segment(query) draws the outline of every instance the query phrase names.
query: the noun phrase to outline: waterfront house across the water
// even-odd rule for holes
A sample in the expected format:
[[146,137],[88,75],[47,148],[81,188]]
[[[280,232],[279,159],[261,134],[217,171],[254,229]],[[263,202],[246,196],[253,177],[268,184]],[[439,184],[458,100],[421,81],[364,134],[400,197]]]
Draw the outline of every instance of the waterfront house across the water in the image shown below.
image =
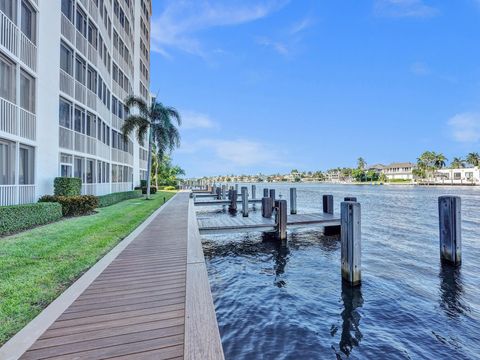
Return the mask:
[[412,163],[408,162],[403,162],[399,163],[393,163],[383,168],[383,172],[388,180],[414,180],[413,170],[415,169],[416,165]]

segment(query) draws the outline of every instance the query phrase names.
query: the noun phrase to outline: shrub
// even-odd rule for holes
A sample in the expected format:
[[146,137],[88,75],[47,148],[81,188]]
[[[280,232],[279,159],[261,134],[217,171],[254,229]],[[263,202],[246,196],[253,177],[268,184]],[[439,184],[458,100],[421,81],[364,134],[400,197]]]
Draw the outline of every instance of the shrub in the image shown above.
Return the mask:
[[62,216],[62,209],[60,204],[56,203],[35,203],[33,204],[17,205],[0,207],[0,236],[9,234],[24,230],[26,230],[39,225],[43,225],[51,222],[58,221]]
[[142,188],[146,187],[145,188],[147,187],[147,181],[145,180],[140,180],[140,187]]
[[55,196],[47,195],[40,198],[38,202],[56,202],[61,204],[63,216],[75,216],[86,215],[92,213],[98,206],[98,197],[90,195],[70,196]]
[[59,196],[79,196],[81,193],[81,188],[82,184],[80,178],[60,177],[54,178],[54,195]]
[[129,191],[125,192],[119,192],[106,195],[98,197],[99,204],[98,205],[100,208],[109,206],[125,200],[141,197],[141,192],[139,191]]
[[165,185],[164,190],[171,191],[176,190],[176,187],[174,186],[166,186]]
[[[150,189],[150,194],[156,194],[157,190],[158,189],[154,186],[151,186]],[[142,190],[142,194],[147,194],[147,187],[143,187]]]

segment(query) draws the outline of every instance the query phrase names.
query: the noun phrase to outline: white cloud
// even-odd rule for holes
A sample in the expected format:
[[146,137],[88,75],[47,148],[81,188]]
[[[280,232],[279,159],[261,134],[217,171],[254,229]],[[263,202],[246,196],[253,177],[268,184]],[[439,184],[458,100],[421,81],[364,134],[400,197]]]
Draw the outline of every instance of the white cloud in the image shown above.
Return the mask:
[[377,16],[384,17],[414,17],[421,18],[432,17],[438,15],[439,11],[435,8],[426,4],[423,0],[375,0],[374,11]]
[[181,129],[208,129],[215,128],[218,126],[216,122],[209,117],[208,115],[191,111],[185,110],[180,112],[182,119],[182,124]]
[[456,115],[450,119],[449,118],[448,124],[450,128],[452,136],[456,141],[464,143],[476,143],[480,141],[480,113],[462,113]]
[[305,30],[313,25],[313,20],[309,17],[307,17],[292,25],[294,26],[292,26],[290,29],[290,34],[294,35],[301,32]]
[[431,71],[429,67],[426,63],[422,62],[416,62],[411,65],[410,69],[413,74],[420,76],[425,76],[430,74],[432,72]]
[[198,37],[199,33],[211,28],[218,27],[235,26],[264,18],[284,6],[289,0],[264,0],[260,1],[246,0],[232,0],[227,2],[220,0],[167,0],[161,15],[152,19],[152,50],[157,52],[166,57],[172,57],[168,50],[174,48],[203,57],[208,56]]
[[281,42],[272,40],[266,37],[258,37],[256,40],[258,44],[267,47],[271,48],[278,53],[285,56],[289,54],[289,50],[286,44],[285,44]]
[[239,138],[241,139],[206,139],[200,140],[194,143],[187,144],[178,150],[181,153],[198,153],[202,151],[212,151],[216,159],[211,159],[212,163],[219,159],[223,164],[225,169],[230,166],[235,167],[267,166],[285,165],[284,157],[271,146],[265,143]]

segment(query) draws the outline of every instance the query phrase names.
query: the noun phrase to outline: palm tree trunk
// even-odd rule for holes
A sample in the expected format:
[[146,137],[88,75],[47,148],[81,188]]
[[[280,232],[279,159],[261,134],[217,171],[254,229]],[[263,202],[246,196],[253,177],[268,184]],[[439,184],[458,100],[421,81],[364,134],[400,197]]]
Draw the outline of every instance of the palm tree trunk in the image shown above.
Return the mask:
[[150,191],[151,173],[151,169],[152,149],[152,130],[150,125],[149,132],[148,150],[147,163],[147,189],[146,200],[150,199]]
[[155,185],[158,190],[158,164],[159,166],[158,162],[158,158],[155,164],[155,170],[154,168],[155,176]]

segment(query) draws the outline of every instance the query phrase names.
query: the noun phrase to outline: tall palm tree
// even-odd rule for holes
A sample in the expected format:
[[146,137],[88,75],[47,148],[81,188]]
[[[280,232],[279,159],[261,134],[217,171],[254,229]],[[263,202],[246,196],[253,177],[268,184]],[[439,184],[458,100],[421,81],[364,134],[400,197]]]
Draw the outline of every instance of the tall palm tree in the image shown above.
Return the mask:
[[364,158],[363,157],[359,157],[357,161],[357,168],[363,170],[364,170],[367,164]]
[[471,165],[475,167],[476,167],[480,166],[480,154],[477,152],[472,152],[467,155],[466,162]]
[[443,154],[439,153],[440,154],[435,154],[435,158],[434,165],[436,169],[441,169],[445,167],[446,165],[446,161],[448,160]]
[[[124,136],[127,137],[136,129],[137,140],[143,146],[145,137],[148,135],[148,149],[147,172],[147,190],[146,199],[149,199],[150,193],[151,172],[152,152],[152,144],[155,143],[157,152],[157,156],[162,156],[167,150],[171,151],[180,145],[180,135],[175,123],[181,126],[181,117],[177,110],[171,107],[165,106],[154,98],[150,107],[141,97],[130,96],[125,100],[125,104],[129,110],[129,115],[125,120],[121,130]],[[132,112],[136,108],[136,113]]]
[[464,168],[465,166],[465,161],[462,159],[458,157],[454,157],[451,163],[451,168],[453,169],[457,169]]

